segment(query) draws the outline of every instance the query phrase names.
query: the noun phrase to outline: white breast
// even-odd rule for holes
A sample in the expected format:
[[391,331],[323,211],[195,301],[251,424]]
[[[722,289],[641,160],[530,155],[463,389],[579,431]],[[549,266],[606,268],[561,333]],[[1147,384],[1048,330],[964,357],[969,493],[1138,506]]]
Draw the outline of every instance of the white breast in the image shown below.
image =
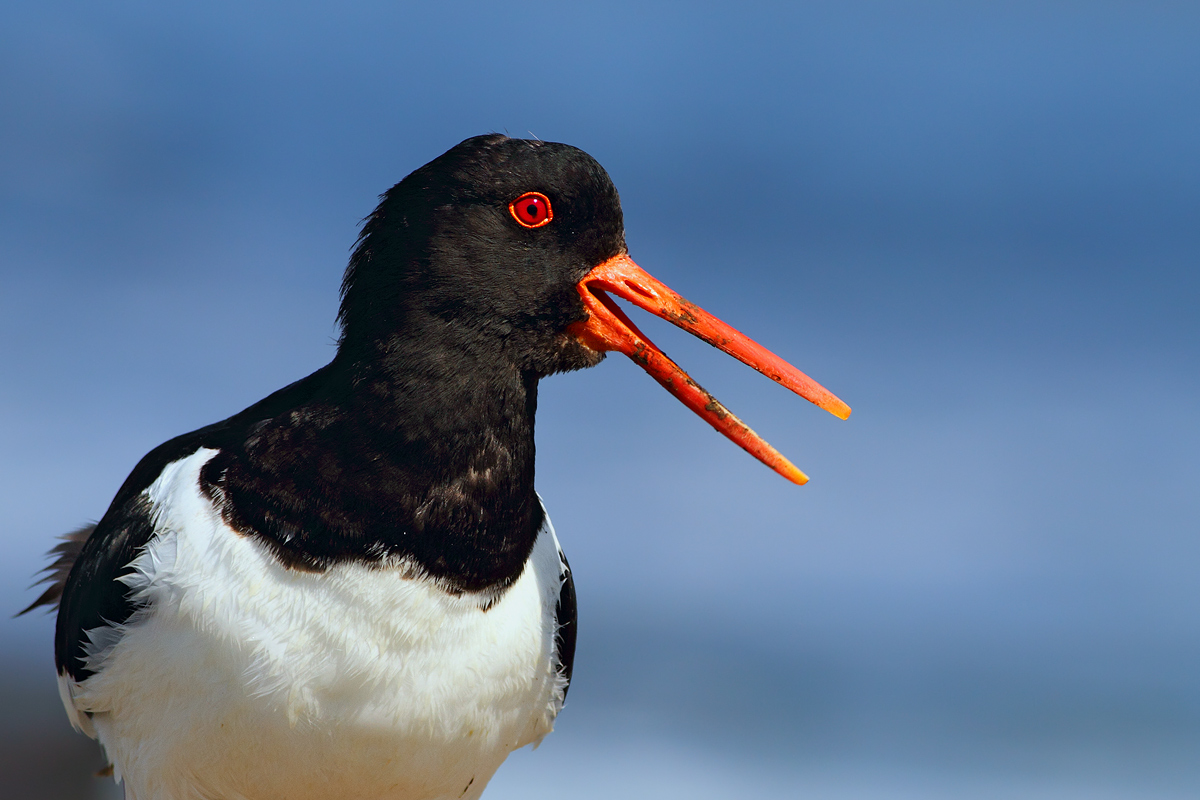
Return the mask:
[[564,690],[554,660],[555,609],[564,571],[553,529],[547,520],[521,576],[499,599],[478,594],[452,594],[401,565],[377,567],[346,563],[317,574],[285,569],[255,540],[232,531],[199,490],[198,470],[216,451],[204,449],[170,465],[148,491],[159,533],[133,563],[137,572],[125,580],[148,608],[115,633],[93,635],[92,678],[63,686],[69,711],[90,711],[95,732],[125,783],[129,800],[247,800],[476,798],[510,750],[538,741],[551,730]]

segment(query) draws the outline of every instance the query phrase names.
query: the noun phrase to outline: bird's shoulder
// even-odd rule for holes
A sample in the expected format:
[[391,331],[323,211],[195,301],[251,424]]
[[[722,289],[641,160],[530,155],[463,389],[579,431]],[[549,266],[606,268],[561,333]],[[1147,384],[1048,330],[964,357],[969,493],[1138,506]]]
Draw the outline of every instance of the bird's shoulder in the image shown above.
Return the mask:
[[260,420],[271,418],[304,401],[324,371],[319,371],[282,389],[225,420],[173,438],[146,453],[125,480],[104,515],[94,526],[86,526],[68,535],[51,553],[55,559],[47,569],[50,586],[26,611],[41,605],[58,606],[55,646],[57,670],[79,682],[91,675],[86,656],[87,632],[102,629],[118,630],[134,613],[137,606],[121,576],[129,574],[131,562],[156,533],[155,521],[146,492],[170,465],[205,447],[218,451],[245,434],[246,430]]

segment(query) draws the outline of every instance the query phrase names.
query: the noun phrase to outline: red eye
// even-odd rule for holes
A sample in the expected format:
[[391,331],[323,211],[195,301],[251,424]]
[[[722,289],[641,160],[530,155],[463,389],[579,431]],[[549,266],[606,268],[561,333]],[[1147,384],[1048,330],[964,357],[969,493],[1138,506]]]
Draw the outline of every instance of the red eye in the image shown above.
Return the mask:
[[543,194],[536,192],[528,192],[513,200],[509,205],[509,211],[518,223],[527,228],[537,228],[547,224],[554,218],[549,199]]

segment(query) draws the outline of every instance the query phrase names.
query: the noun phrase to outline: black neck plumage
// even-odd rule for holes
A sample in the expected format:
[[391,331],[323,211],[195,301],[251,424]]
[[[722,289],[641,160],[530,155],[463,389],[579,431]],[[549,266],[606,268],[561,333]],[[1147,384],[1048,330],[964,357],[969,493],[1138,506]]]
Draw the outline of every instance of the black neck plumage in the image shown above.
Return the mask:
[[280,393],[273,409],[271,398],[243,412],[201,474],[202,486],[236,530],[261,539],[285,565],[297,569],[322,570],[343,561],[402,564],[436,579],[452,591],[483,591],[503,588],[521,574],[545,515],[534,490],[534,419],[537,397],[537,376],[520,371],[498,351],[490,351],[456,331],[426,332],[383,340],[361,352],[345,345],[332,364]]

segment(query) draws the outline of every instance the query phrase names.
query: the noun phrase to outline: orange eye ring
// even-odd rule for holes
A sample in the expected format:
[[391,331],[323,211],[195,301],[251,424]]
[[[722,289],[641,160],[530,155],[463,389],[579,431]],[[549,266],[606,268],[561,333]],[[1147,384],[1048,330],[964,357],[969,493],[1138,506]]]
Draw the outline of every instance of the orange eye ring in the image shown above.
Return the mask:
[[528,228],[537,228],[549,224],[553,218],[553,211],[549,200],[544,194],[537,192],[526,192],[510,202],[508,207],[511,215],[522,226]]

